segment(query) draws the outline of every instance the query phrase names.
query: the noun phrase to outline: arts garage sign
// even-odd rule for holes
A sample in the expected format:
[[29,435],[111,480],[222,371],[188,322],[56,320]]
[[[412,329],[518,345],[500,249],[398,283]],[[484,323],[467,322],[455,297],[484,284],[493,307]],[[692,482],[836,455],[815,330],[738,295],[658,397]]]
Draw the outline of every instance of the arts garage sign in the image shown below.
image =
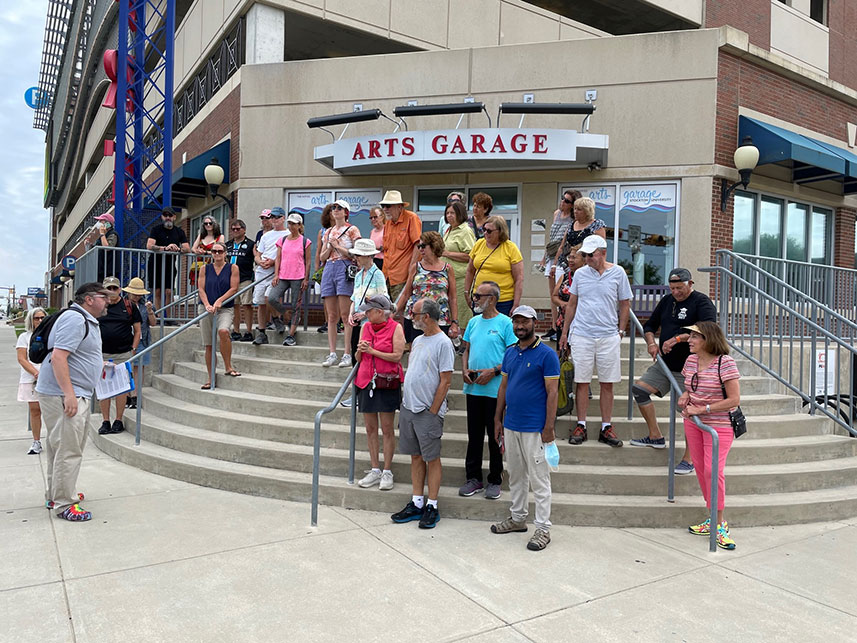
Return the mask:
[[543,169],[563,169],[573,167],[586,167],[594,163],[606,167],[608,147],[608,135],[581,133],[573,130],[489,128],[485,129],[410,131],[345,139],[315,148],[314,160],[341,174],[350,175],[360,174]]

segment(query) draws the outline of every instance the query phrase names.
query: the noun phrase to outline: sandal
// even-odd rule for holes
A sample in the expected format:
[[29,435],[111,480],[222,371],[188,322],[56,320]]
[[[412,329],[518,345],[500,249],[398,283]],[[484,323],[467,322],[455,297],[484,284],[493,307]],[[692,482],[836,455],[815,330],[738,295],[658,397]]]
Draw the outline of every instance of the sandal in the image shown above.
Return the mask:
[[207,383],[201,386],[201,390],[210,390],[211,388],[211,387],[210,383]]
[[78,503],[71,505],[56,516],[69,521],[76,522],[89,521],[92,517],[91,512],[82,509]]
[[236,377],[241,376],[241,373],[233,369],[225,372],[226,375],[232,377]]

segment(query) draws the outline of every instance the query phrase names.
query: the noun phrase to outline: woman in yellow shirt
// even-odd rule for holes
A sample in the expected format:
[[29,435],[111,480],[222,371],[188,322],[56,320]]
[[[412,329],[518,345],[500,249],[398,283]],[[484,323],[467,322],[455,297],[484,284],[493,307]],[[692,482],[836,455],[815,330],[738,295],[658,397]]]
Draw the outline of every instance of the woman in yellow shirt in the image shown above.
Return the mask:
[[465,279],[465,287],[468,294],[472,293],[474,288],[486,281],[494,281],[501,289],[500,300],[497,304],[497,310],[507,316],[519,305],[523,288],[523,258],[517,246],[509,238],[508,227],[504,218],[495,215],[488,218],[483,225],[484,238],[477,241],[471,251]]

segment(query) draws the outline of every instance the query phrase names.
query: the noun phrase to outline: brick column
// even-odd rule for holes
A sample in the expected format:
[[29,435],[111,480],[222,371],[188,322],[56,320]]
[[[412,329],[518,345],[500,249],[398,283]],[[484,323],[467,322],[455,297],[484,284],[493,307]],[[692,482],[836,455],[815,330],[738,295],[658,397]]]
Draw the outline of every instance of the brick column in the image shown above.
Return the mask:
[[840,207],[836,209],[833,234],[834,245],[833,254],[833,265],[848,268],[855,268],[855,220],[857,220],[857,210],[849,208]]

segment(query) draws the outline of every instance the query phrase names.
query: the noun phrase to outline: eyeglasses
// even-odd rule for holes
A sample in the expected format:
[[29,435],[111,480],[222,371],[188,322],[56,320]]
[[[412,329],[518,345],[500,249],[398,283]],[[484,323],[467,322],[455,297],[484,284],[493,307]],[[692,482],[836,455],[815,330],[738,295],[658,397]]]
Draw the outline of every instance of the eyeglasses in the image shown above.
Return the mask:
[[95,298],[101,298],[107,300],[108,298],[108,296],[104,294],[99,294],[93,294],[87,295]]
[[39,316],[34,316],[33,319],[35,321],[39,321],[45,319],[45,316],[43,315]]
[[591,253],[581,252],[580,254],[585,258],[589,258],[594,257],[595,253]]
[[260,215],[259,218],[262,219],[269,219],[272,217],[269,215]]
[[232,229],[230,230],[235,231],[239,231],[245,229],[239,226],[234,226],[230,228]]
[[418,249],[422,249],[426,248],[428,244],[424,243],[418,243],[417,246]]
[[424,312],[420,312],[412,311],[412,317],[420,316],[422,315],[426,315],[428,314]]
[[211,250],[211,254],[224,254],[225,252],[225,250]]
[[342,205],[334,204],[331,209],[334,210],[343,210],[346,209],[341,206]]
[[567,204],[572,205],[575,203],[573,202],[575,201],[564,198],[563,197],[562,201]]
[[473,300],[480,300],[484,297],[489,297],[493,296],[492,294],[488,293],[485,294],[481,293],[473,293],[471,296]]

